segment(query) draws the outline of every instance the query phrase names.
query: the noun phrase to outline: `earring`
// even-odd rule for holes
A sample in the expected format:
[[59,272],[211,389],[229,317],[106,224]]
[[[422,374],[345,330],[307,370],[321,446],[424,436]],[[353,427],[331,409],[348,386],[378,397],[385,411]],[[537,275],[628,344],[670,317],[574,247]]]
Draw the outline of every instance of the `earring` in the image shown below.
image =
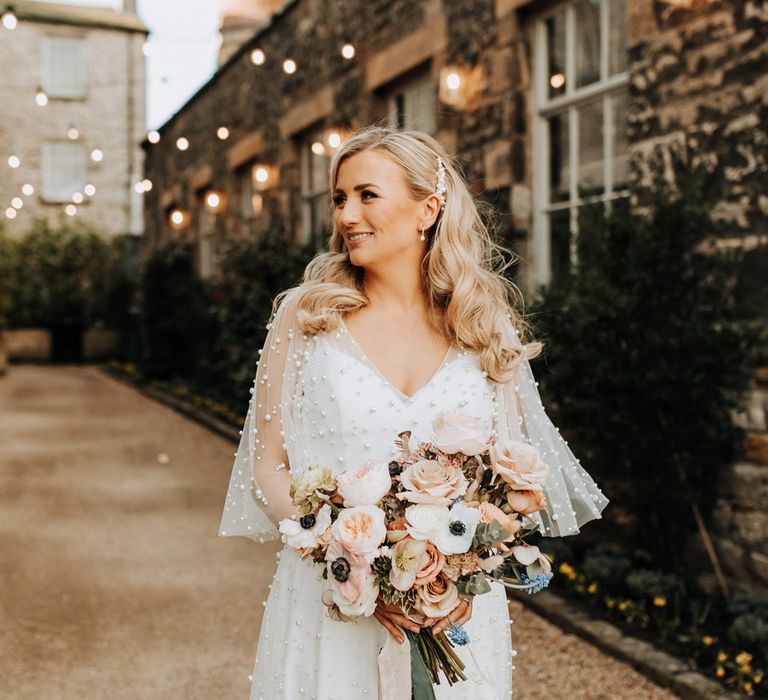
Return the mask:
[[421,234],[420,239],[421,241],[425,241],[426,240],[424,232],[424,229],[425,227],[423,223],[421,226]]

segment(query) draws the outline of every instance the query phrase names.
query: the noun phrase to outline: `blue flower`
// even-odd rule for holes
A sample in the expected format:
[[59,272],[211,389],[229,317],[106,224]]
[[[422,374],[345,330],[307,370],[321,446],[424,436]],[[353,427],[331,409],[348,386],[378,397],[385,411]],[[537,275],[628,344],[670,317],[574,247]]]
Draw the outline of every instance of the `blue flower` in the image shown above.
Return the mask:
[[453,644],[461,646],[468,644],[470,641],[469,636],[461,624],[455,624],[451,622],[451,627],[444,632],[448,638]]
[[531,587],[526,589],[529,595],[539,592],[548,586],[548,585],[553,575],[551,572],[546,574],[542,573],[536,575],[532,578],[523,573],[522,578],[522,583]]

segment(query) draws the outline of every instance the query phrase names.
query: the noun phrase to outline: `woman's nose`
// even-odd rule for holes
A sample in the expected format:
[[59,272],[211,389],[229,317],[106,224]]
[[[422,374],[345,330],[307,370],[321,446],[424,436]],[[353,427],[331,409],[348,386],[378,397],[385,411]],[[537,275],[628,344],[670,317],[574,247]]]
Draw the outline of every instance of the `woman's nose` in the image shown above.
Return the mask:
[[353,202],[346,201],[344,204],[339,214],[341,223],[345,226],[350,226],[360,221],[360,207]]

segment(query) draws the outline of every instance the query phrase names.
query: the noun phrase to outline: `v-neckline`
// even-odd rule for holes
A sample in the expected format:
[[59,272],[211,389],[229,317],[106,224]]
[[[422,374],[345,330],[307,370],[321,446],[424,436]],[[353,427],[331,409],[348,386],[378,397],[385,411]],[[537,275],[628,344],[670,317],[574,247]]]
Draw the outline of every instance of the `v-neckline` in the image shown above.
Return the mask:
[[412,402],[421,392],[431,385],[447,364],[448,360],[454,347],[453,341],[451,342],[443,358],[438,366],[426,382],[418,388],[410,395],[405,393],[397,387],[388,379],[383,374],[371,360],[356,339],[348,327],[344,320],[340,317],[340,323],[346,333],[372,371],[374,371],[383,382],[402,400],[408,403]]

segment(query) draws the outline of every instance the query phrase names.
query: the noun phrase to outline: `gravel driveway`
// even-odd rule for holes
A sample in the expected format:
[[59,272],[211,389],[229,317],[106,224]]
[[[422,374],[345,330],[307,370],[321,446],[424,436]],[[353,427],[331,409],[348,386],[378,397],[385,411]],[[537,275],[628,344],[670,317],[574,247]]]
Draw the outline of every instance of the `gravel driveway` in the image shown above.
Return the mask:
[[[0,384],[0,666],[3,675],[0,696],[15,700],[213,700],[246,699],[265,594],[274,569],[277,544],[258,545],[242,538],[218,538],[217,531],[234,449],[233,444],[91,367],[14,365]],[[673,697],[620,663],[513,602],[513,646],[517,649],[514,700],[630,698],[649,700]]]

